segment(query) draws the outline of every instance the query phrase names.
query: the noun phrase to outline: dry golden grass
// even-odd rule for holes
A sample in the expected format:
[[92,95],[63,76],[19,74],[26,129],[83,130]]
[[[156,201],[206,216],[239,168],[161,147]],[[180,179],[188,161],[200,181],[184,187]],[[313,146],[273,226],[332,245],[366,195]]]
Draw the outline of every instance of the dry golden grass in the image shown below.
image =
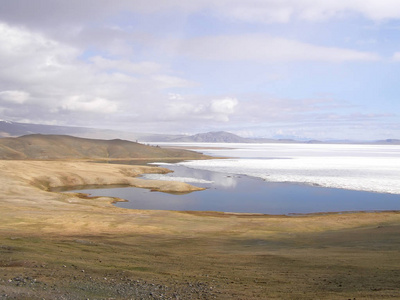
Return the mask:
[[[161,293],[171,298],[190,299],[307,299],[365,299],[400,298],[400,234],[400,216],[399,212],[311,215],[290,217],[231,214],[211,212],[184,212],[131,210],[114,207],[110,202],[119,200],[106,197],[92,198],[80,195],[52,192],[52,188],[88,185],[129,185],[171,192],[191,192],[199,189],[183,183],[143,180],[134,176],[144,173],[167,172],[169,170],[153,167],[103,164],[80,161],[0,161],[0,299],[5,294],[27,299],[44,298],[62,299],[91,298],[100,299],[161,298]],[[26,283],[16,280],[18,276],[33,278],[41,283]],[[164,288],[155,289],[158,284]]]
[[63,135],[48,135],[35,134],[14,138],[0,138],[0,159],[51,159],[53,160],[60,159],[144,159],[176,158],[184,159],[188,158],[195,159],[207,158],[200,153],[181,149],[166,149],[155,146],[151,146],[129,141],[116,139],[110,140],[87,139]]

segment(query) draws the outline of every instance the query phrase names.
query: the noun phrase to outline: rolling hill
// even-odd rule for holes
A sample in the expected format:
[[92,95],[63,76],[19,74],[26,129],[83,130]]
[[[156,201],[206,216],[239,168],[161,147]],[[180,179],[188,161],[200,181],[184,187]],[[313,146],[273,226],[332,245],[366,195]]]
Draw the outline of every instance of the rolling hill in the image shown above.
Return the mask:
[[88,139],[62,135],[47,135],[36,134],[32,135],[28,135],[15,138],[0,138],[0,159],[97,159],[152,159],[156,158],[183,159],[199,159],[207,157],[196,152],[186,150],[174,149],[164,149],[157,146],[149,146],[134,142],[119,139],[109,140]]

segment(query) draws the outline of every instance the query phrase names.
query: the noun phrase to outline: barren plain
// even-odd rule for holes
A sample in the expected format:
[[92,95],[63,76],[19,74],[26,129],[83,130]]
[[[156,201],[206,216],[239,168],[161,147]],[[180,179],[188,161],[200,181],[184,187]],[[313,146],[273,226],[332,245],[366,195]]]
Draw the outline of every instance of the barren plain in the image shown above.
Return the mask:
[[292,217],[282,216],[228,214],[213,212],[185,212],[128,210],[115,207],[110,203],[119,200],[105,197],[91,198],[84,195],[52,192],[52,188],[82,185],[129,185],[177,193],[195,191],[195,187],[182,183],[150,181],[134,177],[145,172],[167,172],[167,170],[155,167],[103,164],[80,161],[23,161],[1,160],[0,231],[0,299],[311,299],[387,299],[400,297],[400,212],[304,215]]
[[[396,211],[376,213],[339,213],[286,216],[247,214],[230,214],[218,212],[188,212],[124,209],[113,206],[112,202],[124,200],[106,197],[92,197],[76,193],[61,193],[56,190],[81,186],[131,186],[172,193],[198,192],[199,188],[183,183],[141,179],[137,176],[144,173],[162,173],[170,171],[163,168],[136,165],[108,164],[103,161],[117,160],[140,149],[142,158],[136,157],[137,162],[159,155],[163,159],[190,158],[191,152],[163,150],[156,147],[147,148],[122,141],[95,142],[98,155],[97,162],[91,162],[84,158],[93,145],[90,141],[58,138],[58,143],[41,136],[33,136],[17,141],[4,139],[2,154],[19,159],[0,159],[0,299],[391,299],[400,298],[400,213]],[[59,148],[72,142],[79,142],[68,150]],[[59,155],[61,150],[64,157],[43,158],[43,156]],[[206,158],[195,154],[194,159]],[[74,155],[78,158],[67,158]]]

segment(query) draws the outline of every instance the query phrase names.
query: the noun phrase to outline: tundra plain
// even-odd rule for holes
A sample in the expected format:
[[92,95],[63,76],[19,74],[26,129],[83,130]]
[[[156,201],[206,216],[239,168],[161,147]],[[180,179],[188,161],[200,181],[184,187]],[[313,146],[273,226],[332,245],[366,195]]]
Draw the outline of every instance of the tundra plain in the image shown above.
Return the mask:
[[183,183],[141,179],[136,176],[145,173],[163,173],[169,170],[157,167],[90,162],[80,159],[34,160],[0,160],[0,299],[388,299],[400,298],[400,213],[396,211],[375,213],[369,212],[317,214],[288,216],[202,212],[149,211],[117,208],[111,204],[124,199],[96,197],[75,193],[60,193],[56,188],[72,188],[78,186],[133,186],[172,193],[198,192],[199,188]]

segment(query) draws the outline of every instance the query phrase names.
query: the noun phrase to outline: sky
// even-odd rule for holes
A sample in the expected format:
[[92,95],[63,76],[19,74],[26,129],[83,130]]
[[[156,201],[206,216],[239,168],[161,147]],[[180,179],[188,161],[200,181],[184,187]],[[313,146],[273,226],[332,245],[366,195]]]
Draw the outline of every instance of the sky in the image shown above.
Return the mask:
[[212,131],[228,131],[245,137],[374,140],[400,137],[400,0],[186,0],[0,0],[0,119],[17,122],[89,127],[139,132],[191,134]]

